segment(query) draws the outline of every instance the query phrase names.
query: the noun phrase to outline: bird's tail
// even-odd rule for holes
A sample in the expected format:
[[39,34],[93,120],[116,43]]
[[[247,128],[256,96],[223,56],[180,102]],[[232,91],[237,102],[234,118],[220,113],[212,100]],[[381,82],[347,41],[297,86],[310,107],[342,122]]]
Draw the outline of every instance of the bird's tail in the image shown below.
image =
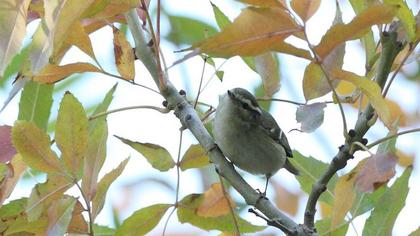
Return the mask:
[[285,162],[284,168],[288,170],[290,172],[295,175],[300,175],[300,171],[294,166],[292,165],[288,159],[286,159],[286,164]]

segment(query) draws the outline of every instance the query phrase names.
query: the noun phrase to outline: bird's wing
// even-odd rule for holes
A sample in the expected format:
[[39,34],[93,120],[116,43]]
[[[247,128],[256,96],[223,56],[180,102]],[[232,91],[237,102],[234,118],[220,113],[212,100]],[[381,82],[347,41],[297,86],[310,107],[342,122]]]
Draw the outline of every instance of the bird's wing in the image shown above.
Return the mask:
[[261,115],[261,120],[260,125],[267,133],[270,137],[281,145],[285,150],[287,156],[289,157],[293,157],[292,151],[289,144],[286,136],[270,113],[267,112],[263,110],[261,111],[265,114]]

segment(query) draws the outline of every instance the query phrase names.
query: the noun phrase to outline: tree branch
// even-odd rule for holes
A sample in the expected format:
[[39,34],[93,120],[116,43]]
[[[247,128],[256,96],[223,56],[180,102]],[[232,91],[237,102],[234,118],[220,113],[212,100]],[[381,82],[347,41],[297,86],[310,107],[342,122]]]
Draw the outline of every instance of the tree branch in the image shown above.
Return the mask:
[[[176,89],[169,80],[166,80],[166,86],[162,87],[158,86],[161,90],[161,94],[166,100],[168,109],[174,110],[174,114],[178,117],[184,127],[189,129],[202,146],[207,152],[211,160],[215,165],[219,172],[242,196],[245,200],[247,204],[254,206],[267,217],[283,227],[289,235],[310,235],[305,233],[303,228],[301,227],[290,218],[279,210],[276,207],[272,202],[267,199],[263,199],[235,170],[233,166],[224,156],[214,142],[212,138],[205,128],[198,115],[190,103],[185,98],[185,96],[180,95]],[[131,10],[126,16],[129,28],[133,36],[136,46],[136,54],[141,60],[152,76],[156,84],[159,85],[159,75],[157,69],[156,59],[152,57],[154,54],[147,45],[145,37],[141,28],[141,24],[135,10]]]
[[[340,146],[339,151],[333,159],[326,171],[321,177],[313,186],[310,194],[308,200],[305,211],[304,224],[309,230],[315,230],[314,220],[316,211],[316,204],[320,196],[327,188],[327,184],[337,171],[345,167],[347,163],[347,161],[353,158],[352,152],[350,152],[352,144],[356,141],[365,145],[367,144],[367,140],[363,138],[366,133],[373,124],[371,120],[374,116],[374,110],[371,104],[368,104],[364,112],[359,116],[354,129],[349,131],[348,136],[345,141],[344,145]],[[375,79],[379,86],[383,89],[389,74],[393,62],[398,53],[403,48],[401,43],[397,41],[397,32],[384,32],[381,39],[382,51],[377,69],[377,73]]]

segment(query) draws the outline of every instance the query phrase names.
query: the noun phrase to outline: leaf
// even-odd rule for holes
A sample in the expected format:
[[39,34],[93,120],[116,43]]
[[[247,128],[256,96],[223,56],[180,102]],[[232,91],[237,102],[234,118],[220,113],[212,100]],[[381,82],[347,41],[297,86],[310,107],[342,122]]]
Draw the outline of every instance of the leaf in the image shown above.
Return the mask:
[[321,41],[314,49],[316,53],[320,58],[324,58],[335,48],[346,41],[358,38],[364,35],[370,28],[372,26],[376,24],[380,24],[389,23],[392,19],[397,13],[399,7],[394,5],[388,5],[380,4],[378,5],[372,6],[362,12],[353,19],[350,23],[346,24],[338,24],[329,29],[326,34],[322,37]]
[[380,200],[381,196],[387,191],[388,191],[388,187],[384,184],[383,186],[376,190],[372,193],[366,193],[358,191],[355,187],[356,193],[356,198],[354,201],[354,203],[350,212],[353,217],[356,217],[365,213],[373,209],[376,202]]
[[129,80],[134,80],[135,73],[134,64],[135,56],[132,47],[127,40],[124,33],[115,27],[113,27],[113,32],[114,38],[113,42],[114,44],[114,53],[117,69],[120,74],[124,79]]
[[47,235],[50,236],[59,235],[63,235],[67,232],[67,228],[71,220],[73,210],[77,201],[74,197],[65,196],[65,198],[59,200],[52,203],[51,207],[48,210],[48,217],[49,223],[47,231]]
[[11,135],[12,127],[7,125],[4,125],[0,126],[0,163],[5,163],[10,161],[16,153],[16,150],[12,144],[12,139]]
[[108,135],[108,131],[107,124],[106,120],[102,119],[96,125],[89,135],[87,149],[83,167],[83,173],[90,173],[82,175],[82,190],[86,197],[90,199],[95,195],[97,185],[98,175],[104,163],[106,155],[106,146]]
[[29,52],[29,48],[28,46],[24,46],[24,48],[17,54],[13,57],[8,65],[5,69],[3,75],[0,74],[0,86],[3,86],[3,82],[4,83],[12,76],[17,74],[22,68],[27,59]]
[[28,0],[22,0],[18,1],[14,0],[6,0],[2,2],[2,6],[0,9],[0,71],[0,77],[2,77],[4,72],[6,68],[9,64],[14,56],[19,52],[25,35],[26,29],[26,18],[30,1]]
[[218,26],[220,30],[222,30],[226,27],[231,24],[231,22],[227,16],[212,2],[210,2],[212,7],[215,19]]
[[320,5],[321,1],[319,0],[292,0],[290,3],[292,8],[299,16],[304,22],[308,21],[314,14],[318,9]]
[[356,178],[355,184],[358,189],[363,192],[371,192],[376,189],[385,184],[395,175],[395,167],[397,162],[397,158],[393,153],[388,152],[386,153],[378,153],[367,159],[366,163],[359,173]]
[[307,105],[299,106],[296,111],[296,122],[301,123],[301,127],[300,130],[304,132],[311,132],[315,131],[318,127],[320,127],[324,120],[324,109],[327,105],[324,103],[315,103]]
[[123,224],[116,230],[115,236],[125,236],[144,235],[151,231],[159,222],[168,209],[168,208],[172,206],[171,204],[157,204],[135,211],[131,216],[124,220]]
[[89,63],[79,62],[75,63],[73,63],[60,66],[51,64],[46,65],[34,78],[33,76],[33,80],[38,82],[41,83],[54,83],[58,81],[62,80],[68,77],[73,74],[77,73],[92,72],[101,72],[99,71],[101,70]]
[[69,183],[64,177],[57,175],[49,175],[45,183],[36,184],[32,190],[27,204],[26,211],[28,217],[28,221],[32,222],[38,219],[45,210],[50,206],[52,202],[62,198],[65,191],[69,189],[74,183]]
[[47,127],[53,101],[53,95],[54,85],[41,84],[37,82],[32,81],[28,81],[25,85],[22,92],[19,103],[19,109],[18,120],[23,120],[33,122],[40,128],[44,131],[47,131]]
[[[241,11],[243,12],[229,25],[219,33],[205,40],[194,43],[190,49],[196,48],[201,52],[220,57],[228,57],[236,55],[247,56],[254,56],[268,51],[277,46],[278,42],[282,42],[286,37],[300,30],[296,23],[286,11],[279,8],[261,8],[249,7]],[[266,27],[259,27],[262,25]]]
[[[189,223],[204,230],[217,230],[231,232],[236,232],[236,230],[231,215],[229,214],[223,216],[215,217],[202,217],[197,214],[197,209],[201,204],[204,199],[204,195],[200,194],[190,194],[182,199],[179,204],[177,213],[179,222],[184,223]],[[236,213],[235,215],[241,233],[248,233],[257,232],[262,230],[266,227],[253,225],[239,217]]]
[[300,194],[297,194],[290,191],[283,186],[284,185],[273,181],[271,183],[273,186],[275,190],[275,202],[278,208],[284,211],[293,216],[296,216],[298,212],[300,198]]
[[[192,19],[188,17],[183,16],[169,15],[168,13],[167,18],[168,16],[170,26],[169,27],[170,31],[165,37],[172,42],[178,46],[184,44],[191,44],[200,40],[202,40],[209,36],[215,35],[217,33],[217,29],[207,23],[196,19]],[[188,30],[182,30],[184,29],[190,29]]]
[[50,148],[50,141],[48,136],[32,122],[22,121],[16,121],[14,126],[12,130],[12,137],[13,143],[18,152],[21,154],[25,163],[32,168],[42,172],[53,173],[61,172],[60,164],[58,158],[54,152]]
[[[113,16],[114,16],[125,13],[126,12],[133,8],[137,7],[139,4],[139,0],[96,0],[89,9],[87,9],[84,13],[84,17],[85,17],[104,20]],[[145,0],[146,4],[149,1]]]
[[115,234],[115,229],[110,228],[106,226],[103,226],[95,224],[93,226],[93,230],[95,233],[95,235],[106,236],[114,236]]
[[280,80],[279,65],[277,57],[272,53],[265,53],[255,57],[255,67],[257,72],[260,76],[262,80],[266,96],[270,97],[279,90],[280,86]]
[[90,39],[88,34],[80,21],[75,21],[71,27],[72,29],[72,33],[67,35],[69,36],[65,39],[65,43],[76,46],[81,50],[91,57],[92,59],[96,60],[96,59]]
[[381,198],[375,205],[375,207],[368,219],[366,220],[365,225],[363,231],[363,235],[391,235],[394,224],[397,217],[400,212],[404,206],[409,189],[408,185],[408,181],[412,171],[412,168],[406,168],[402,175],[398,178],[396,180],[389,190],[383,194]]
[[272,48],[272,50],[277,52],[287,54],[298,57],[310,60],[312,60],[312,57],[309,51],[294,46],[294,45],[287,43],[283,41],[284,42],[278,42],[277,45]]
[[105,175],[99,182],[97,188],[96,193],[92,201],[92,213],[93,219],[99,214],[103,207],[105,200],[106,194],[108,190],[110,185],[115,181],[115,179],[119,177],[124,169],[129,160],[129,157],[122,162],[120,163],[118,167],[114,169],[110,172]]
[[414,42],[416,35],[416,21],[414,16],[413,13],[408,6],[406,1],[400,0],[384,0],[384,3],[389,4],[394,4],[399,6],[399,9],[397,15],[398,19],[401,21],[410,40],[410,42]]
[[419,228],[409,234],[409,236],[420,236],[420,226]]
[[[74,209],[72,213],[72,217],[70,222],[68,226],[67,232],[70,234],[88,234],[89,228],[89,227],[86,221],[83,216],[83,214],[85,211],[83,205],[79,202],[81,201],[77,201],[74,207]],[[99,235],[101,234],[96,234]]]
[[45,228],[47,227],[48,223],[47,219],[45,218],[40,219],[36,221],[30,222],[24,217],[21,217],[17,216],[16,220],[12,221],[6,232],[4,232],[4,235],[24,235],[29,233],[29,235],[45,235]]
[[201,217],[216,217],[226,215],[230,213],[230,209],[229,205],[229,201],[233,209],[235,208],[235,203],[228,194],[228,199],[224,196],[222,187],[221,183],[215,183],[210,186],[210,188],[206,190],[203,197],[203,201],[200,204],[197,209],[197,215]]
[[193,168],[200,168],[208,165],[210,162],[209,158],[204,150],[200,144],[195,144],[197,145],[191,145],[186,152],[182,158],[180,162],[180,167],[182,171]]
[[1,206],[4,202],[10,195],[13,191],[17,183],[20,179],[26,169],[26,166],[22,159],[21,155],[17,154],[17,156],[16,154],[8,165],[10,167],[11,175],[6,179],[0,180],[0,204]]
[[55,139],[58,147],[61,152],[61,159],[67,171],[73,178],[78,179],[82,178],[83,168],[83,163],[87,148],[88,134],[88,120],[82,104],[70,93],[66,92],[60,104],[56,125]]
[[[82,175],[82,190],[86,197],[90,199],[93,197],[96,191],[98,175],[104,163],[106,155],[106,147],[108,135],[108,130],[107,125],[106,116],[102,116],[92,120],[90,120],[88,127],[88,145],[85,159],[84,160],[84,169],[83,173],[91,173],[88,175]],[[116,83],[112,88],[108,91],[103,100],[96,108],[92,115],[95,115],[107,111],[113,98],[113,95],[116,89],[117,85]]]
[[257,6],[264,7],[277,7],[286,9],[286,3],[283,1],[285,0],[238,0],[241,2]]
[[[290,162],[299,169],[301,174],[299,176],[295,176],[299,183],[303,191],[309,194],[311,192],[312,186],[321,176],[325,171],[329,165],[316,159],[312,157],[308,157],[304,156],[297,151],[293,151],[293,158],[290,159]],[[321,195],[320,200],[331,205],[332,205],[334,196],[333,193],[338,177],[336,174],[331,179],[328,185],[325,193]]]
[[152,167],[161,171],[166,171],[170,169],[175,166],[175,163],[172,158],[168,151],[164,148],[160,146],[155,144],[147,143],[134,142],[124,138],[114,135],[115,137],[119,139],[124,143],[128,145],[143,155],[152,166]]
[[392,125],[393,122],[391,118],[391,114],[386,102],[381,93],[381,89],[377,83],[366,78],[347,71],[341,70],[332,70],[331,73],[334,79],[343,80],[350,82],[359,87],[364,94],[368,97],[370,102],[372,106],[375,110],[379,117],[388,128],[388,129],[392,130],[394,129]]
[[[304,76],[303,81],[303,90],[306,101],[316,98],[320,97],[332,91],[332,87],[336,88],[339,83],[333,79],[331,82],[332,86],[329,83],[325,73],[329,74],[331,70],[338,69],[342,69],[345,52],[345,44],[341,44],[332,50],[326,57],[322,63],[322,68],[316,63],[312,62],[306,67]],[[336,4],[336,14],[333,22],[333,26],[339,24],[343,24],[342,18],[342,14],[338,4]]]
[[342,224],[348,211],[350,210],[356,197],[356,193],[354,190],[354,183],[356,179],[357,174],[361,165],[360,164],[347,174],[340,177],[337,182],[334,191],[334,196],[335,196],[333,205],[332,210],[331,224],[330,229],[332,230],[336,228]]
[[348,222],[344,223],[339,226],[332,229],[330,228],[331,222],[331,218],[324,218],[320,220],[318,220],[316,221],[315,226],[319,235],[339,236],[345,236],[348,230],[349,224]]

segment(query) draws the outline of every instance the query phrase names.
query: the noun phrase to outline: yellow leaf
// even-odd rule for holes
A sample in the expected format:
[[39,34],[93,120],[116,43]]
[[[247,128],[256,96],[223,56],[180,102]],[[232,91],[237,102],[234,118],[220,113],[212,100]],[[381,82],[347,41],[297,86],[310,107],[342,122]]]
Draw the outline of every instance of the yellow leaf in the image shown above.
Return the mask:
[[272,49],[272,50],[280,53],[283,53],[306,59],[311,60],[312,60],[312,56],[311,56],[310,52],[304,49],[298,48],[293,45],[289,44],[285,42],[278,42]]
[[366,79],[365,77],[359,76],[351,72],[336,69],[331,71],[331,74],[334,79],[343,80],[350,82],[359,87],[364,94],[368,97],[370,102],[372,106],[375,110],[378,116],[389,129],[393,131],[392,124],[392,119],[390,110],[385,100],[382,95],[381,90],[377,83],[373,81]]
[[90,39],[88,35],[80,21],[76,21],[71,27],[72,28],[72,32],[70,33],[66,39],[66,43],[77,46],[80,49],[88,55],[93,59],[95,59],[95,55],[92,46]]
[[32,1],[26,0],[17,1],[15,0],[4,0],[1,2],[2,6],[0,8],[0,56],[0,77],[3,76],[4,71],[13,57],[18,53],[21,47],[22,42],[25,35],[26,27],[26,20],[29,3]]
[[238,1],[243,2],[252,5],[263,7],[277,7],[286,9],[286,4],[284,0],[240,0]]
[[266,96],[270,97],[279,90],[280,86],[280,74],[278,62],[277,62],[274,54],[272,53],[265,53],[255,57],[255,67],[257,72],[260,76],[262,80],[265,94]]
[[354,189],[354,183],[356,178],[357,166],[356,169],[347,174],[340,177],[337,182],[335,187],[334,194],[335,197],[332,209],[331,229],[334,229],[343,222],[344,218],[346,214],[351,208],[354,200],[356,196],[356,193]]
[[41,72],[34,77],[33,78],[34,81],[42,83],[54,83],[63,79],[75,73],[92,72],[100,72],[100,70],[96,67],[91,64],[87,63],[79,62],[78,63],[74,63],[61,66],[50,64],[49,64],[43,68]]
[[320,66],[315,63],[310,63],[306,68],[304,73],[303,84],[303,88],[304,96],[307,101],[322,96],[331,91],[331,89],[328,84],[327,79],[324,74]]
[[357,39],[365,34],[370,28],[372,26],[376,24],[382,24],[390,22],[397,13],[398,11],[398,6],[392,5],[376,5],[368,8],[355,17],[350,23],[346,24],[339,24],[335,25],[328,30],[326,34],[322,37],[321,42],[314,48],[316,53],[321,59],[326,57],[331,51],[339,45],[349,40]]
[[50,146],[50,142],[49,138],[46,133],[39,128],[32,122],[21,121],[17,121],[14,126],[12,130],[12,137],[13,143],[17,150],[22,156],[25,163],[31,167],[39,171],[50,173],[55,173],[60,172],[60,164],[58,158],[55,153],[51,150]]
[[319,204],[321,212],[320,211],[322,218],[329,218],[331,216],[332,212],[332,206],[322,201],[320,201]]
[[204,194],[204,199],[197,209],[197,215],[204,217],[216,217],[228,214],[230,210],[228,205],[230,201],[230,203],[233,208],[235,207],[234,202],[228,195],[229,201],[229,202],[226,197],[224,196],[222,188],[221,183],[216,183],[211,185],[211,186]]
[[302,20],[306,22],[308,20],[309,20],[318,9],[320,5],[321,0],[292,0],[290,4],[291,4],[292,9],[297,13]]
[[4,202],[10,195],[14,189],[17,183],[23,174],[27,167],[25,163],[23,162],[22,157],[20,154],[16,154],[8,165],[10,165],[12,169],[12,176],[6,179],[1,180],[0,197],[0,205],[4,203]]
[[192,48],[197,48],[202,52],[215,56],[228,57],[236,55],[247,56],[254,56],[272,50],[282,44],[283,40],[290,35],[301,30],[288,12],[280,8],[263,8],[249,7],[241,11],[243,12],[229,25],[224,28],[223,31],[205,40],[193,44]]
[[397,157],[398,155],[398,163],[400,166],[407,167],[412,166],[414,162],[415,155],[411,154],[411,155],[406,153],[402,151],[397,149],[396,152]]
[[131,46],[127,40],[124,33],[119,30],[115,27],[113,27],[114,39],[114,52],[115,60],[118,71],[124,79],[129,80],[134,80],[135,72],[134,65],[134,61],[135,59],[133,50]]

